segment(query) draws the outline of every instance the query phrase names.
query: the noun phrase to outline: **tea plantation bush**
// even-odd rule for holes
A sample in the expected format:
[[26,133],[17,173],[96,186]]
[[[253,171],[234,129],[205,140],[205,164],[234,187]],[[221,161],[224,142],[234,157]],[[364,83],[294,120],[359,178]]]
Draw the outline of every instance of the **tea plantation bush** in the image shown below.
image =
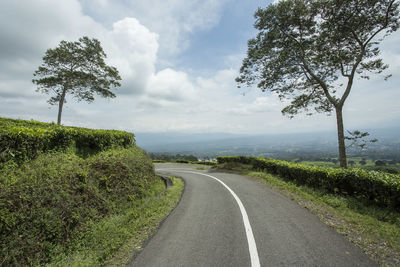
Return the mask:
[[374,171],[369,171],[355,168],[353,169],[336,169],[332,168],[311,166],[271,159],[252,157],[230,156],[232,157],[218,157],[217,159],[219,164],[244,164],[252,166],[253,170],[265,171],[296,182],[296,183],[324,189],[330,192],[355,196],[367,199],[377,204],[391,207],[400,210],[400,176],[392,174]]
[[192,161],[191,164],[196,164],[203,165],[214,166],[218,163],[211,161]]
[[134,135],[131,133],[113,130],[97,130],[74,127],[68,127],[52,124],[34,121],[19,120],[4,118],[0,118],[0,169],[5,162],[12,161],[21,164],[28,160],[34,159],[40,154],[46,152],[55,150],[64,152],[70,150],[79,155],[84,157],[114,147],[128,147],[135,144]]
[[104,151],[86,159],[81,158],[71,153],[54,152],[40,155],[35,159],[24,164],[19,168],[6,168],[2,170],[0,178],[0,266],[16,266],[43,265],[49,262],[51,258],[60,253],[67,253],[73,243],[89,230],[90,226],[109,216],[117,214],[125,207],[146,195],[152,185],[157,181],[151,159],[140,149],[132,146],[128,148],[121,148]]

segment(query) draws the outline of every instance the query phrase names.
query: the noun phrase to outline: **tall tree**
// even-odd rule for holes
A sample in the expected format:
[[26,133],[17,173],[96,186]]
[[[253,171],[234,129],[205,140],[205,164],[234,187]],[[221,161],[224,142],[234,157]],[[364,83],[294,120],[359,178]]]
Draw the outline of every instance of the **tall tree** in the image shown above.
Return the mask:
[[245,84],[249,86],[256,83],[261,90],[274,92],[282,99],[290,99],[291,103],[282,110],[283,114],[292,117],[301,111],[305,111],[310,114],[314,112],[335,112],[337,121],[338,142],[340,166],[347,168],[344,128],[342,111],[345,102],[351,91],[356,76],[368,79],[368,73],[380,73],[388,67],[379,57],[380,51],[378,45],[386,36],[398,29],[399,25],[399,3],[395,0],[283,0],[264,9],[259,8],[255,15],[255,28],[259,31],[256,37],[248,41],[248,51],[236,80],[239,85]]
[[37,90],[47,94],[51,93],[54,94],[48,101],[49,104],[54,105],[58,104],[58,116],[57,123],[61,125],[61,118],[63,106],[66,101],[66,95],[70,94],[79,101],[84,100],[90,103],[94,101],[94,92],[103,97],[115,98],[115,94],[111,91],[111,87],[119,87],[121,78],[116,68],[106,65],[104,60],[106,55],[97,39],[91,39],[85,36],[74,42],[61,41],[58,47],[54,49],[48,49],[43,58],[43,63],[33,74],[35,78],[31,81],[38,86]]

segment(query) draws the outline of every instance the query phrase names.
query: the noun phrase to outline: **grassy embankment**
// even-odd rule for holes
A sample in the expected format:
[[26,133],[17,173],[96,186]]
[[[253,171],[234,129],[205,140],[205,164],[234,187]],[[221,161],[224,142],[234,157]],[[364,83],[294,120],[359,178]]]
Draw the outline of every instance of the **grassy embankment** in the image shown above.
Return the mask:
[[[399,206],[394,206],[389,202],[385,202],[383,197],[381,202],[371,197],[362,196],[357,192],[345,191],[340,189],[346,182],[342,181],[342,185],[337,185],[338,188],[327,189],[322,186],[312,186],[312,179],[301,182],[301,174],[296,178],[291,179],[289,173],[283,170],[287,167],[300,170],[303,169],[310,170],[310,167],[305,165],[289,163],[273,160],[269,170],[261,169],[250,160],[243,160],[243,157],[221,157],[217,167],[223,169],[249,176],[265,184],[276,191],[288,197],[309,210],[321,219],[320,220],[342,234],[350,241],[357,245],[369,256],[376,261],[382,266],[400,266],[400,217]],[[311,167],[318,174],[319,171],[324,172],[324,169],[330,172],[336,172],[336,170],[327,168]],[[394,186],[397,179],[397,192],[400,192],[400,177],[388,175],[395,180]],[[372,171],[372,175],[377,174]],[[386,178],[386,173],[382,175]]]
[[174,179],[174,186],[166,189],[163,183],[155,174],[152,162],[145,152],[135,146],[133,135],[125,132],[65,127],[41,123],[0,118],[0,266],[25,265],[90,266],[107,265],[125,265],[140,248],[141,244],[154,232],[164,217],[174,208],[180,197],[183,186],[182,180]]

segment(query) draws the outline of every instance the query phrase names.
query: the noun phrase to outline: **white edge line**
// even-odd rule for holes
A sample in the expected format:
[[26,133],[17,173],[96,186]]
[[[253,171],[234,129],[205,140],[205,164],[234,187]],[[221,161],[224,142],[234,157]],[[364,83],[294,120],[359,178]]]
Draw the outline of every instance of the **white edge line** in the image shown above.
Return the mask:
[[217,178],[213,176],[210,175],[197,172],[180,170],[172,169],[160,169],[156,171],[160,171],[167,170],[182,172],[191,173],[206,176],[212,178],[216,180],[224,186],[232,195],[236,201],[238,205],[241,212],[245,229],[248,245],[251,262],[251,266],[254,267],[259,267],[260,263],[258,255],[257,248],[252,229],[249,220],[247,213],[240,199],[235,193],[232,189],[231,189],[223,182]]

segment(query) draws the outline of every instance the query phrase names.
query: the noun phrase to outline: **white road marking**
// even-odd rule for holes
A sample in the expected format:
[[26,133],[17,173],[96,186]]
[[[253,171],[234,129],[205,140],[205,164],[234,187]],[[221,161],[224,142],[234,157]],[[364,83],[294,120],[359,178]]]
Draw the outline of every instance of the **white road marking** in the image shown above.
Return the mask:
[[214,179],[223,185],[232,195],[236,201],[238,205],[242,215],[244,225],[247,238],[249,251],[251,262],[251,266],[254,267],[259,267],[260,263],[258,255],[257,248],[252,229],[249,220],[247,213],[240,199],[235,193],[232,189],[231,189],[223,182],[217,178],[213,176],[210,175],[197,172],[180,170],[174,169],[160,169],[157,171],[169,170],[181,172],[191,173],[206,176]]

